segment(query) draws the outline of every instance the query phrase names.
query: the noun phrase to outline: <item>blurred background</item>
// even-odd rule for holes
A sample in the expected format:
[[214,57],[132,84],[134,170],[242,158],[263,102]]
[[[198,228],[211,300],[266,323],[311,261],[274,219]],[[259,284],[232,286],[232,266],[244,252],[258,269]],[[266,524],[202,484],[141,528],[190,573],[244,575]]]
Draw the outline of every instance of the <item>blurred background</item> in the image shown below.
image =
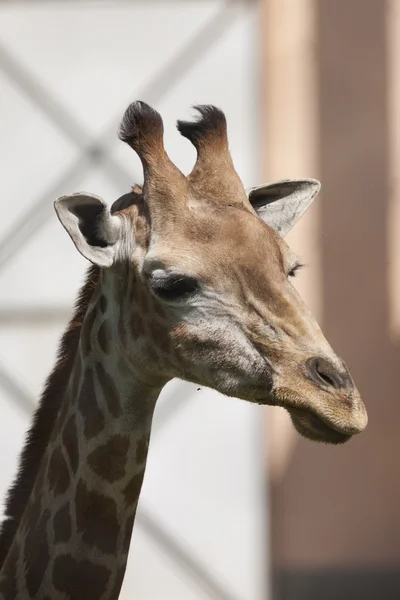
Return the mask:
[[397,171],[400,157],[400,0],[215,0],[0,1],[0,150],[1,154],[0,285],[0,496],[4,494],[13,476],[29,418],[54,360],[57,345],[87,266],[56,219],[52,203],[57,196],[84,189],[112,201],[142,179],[139,162],[116,137],[117,125],[129,101],[143,99],[158,109],[164,118],[167,151],[186,174],[194,162],[194,149],[175,131],[175,119],[189,117],[191,104],[214,103],[226,111],[233,162],[247,187],[279,178],[316,177],[322,181],[322,194],[287,240],[307,265],[295,281],[335,350],[347,361],[367,406],[370,422],[364,434],[342,447],[327,447],[299,439],[283,409],[254,407],[175,380],[166,387],[158,404],[145,480],[121,599],[145,600],[391,600],[400,598],[400,485],[397,481],[400,443],[398,390],[400,318],[400,182]]

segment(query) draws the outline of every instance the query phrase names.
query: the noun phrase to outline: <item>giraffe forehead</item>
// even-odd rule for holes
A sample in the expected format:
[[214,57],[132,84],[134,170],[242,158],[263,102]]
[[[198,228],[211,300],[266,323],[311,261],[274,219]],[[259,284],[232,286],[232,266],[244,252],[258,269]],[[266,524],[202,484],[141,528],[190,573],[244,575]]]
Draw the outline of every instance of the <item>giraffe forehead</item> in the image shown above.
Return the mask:
[[189,211],[174,228],[167,227],[161,232],[156,234],[145,259],[144,270],[149,272],[158,269],[169,269],[210,280],[242,271],[242,276],[253,278],[257,276],[262,278],[267,275],[269,279],[282,274],[285,264],[292,262],[294,256],[286,244],[278,234],[249,211],[232,207],[228,208],[220,208],[208,207],[208,209]]

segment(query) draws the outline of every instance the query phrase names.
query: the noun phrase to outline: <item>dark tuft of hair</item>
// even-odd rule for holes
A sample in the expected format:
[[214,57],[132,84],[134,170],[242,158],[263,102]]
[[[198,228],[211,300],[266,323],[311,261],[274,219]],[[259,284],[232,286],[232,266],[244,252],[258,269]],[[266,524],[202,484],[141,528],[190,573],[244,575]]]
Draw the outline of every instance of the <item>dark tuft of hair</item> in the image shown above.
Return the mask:
[[130,192],[127,193],[118,198],[112,205],[110,210],[111,214],[115,214],[115,213],[123,210],[137,203],[143,196],[141,188],[137,185],[135,185]]
[[202,143],[202,142],[213,138],[221,141],[226,141],[226,137],[227,127],[225,115],[220,109],[212,105],[202,105],[193,107],[199,114],[195,121],[177,121],[177,127],[180,133],[192,142],[197,149]]
[[62,337],[58,352],[57,362],[47,381],[38,407],[33,417],[32,423],[27,435],[24,448],[20,456],[18,472],[8,492],[5,505],[5,516],[0,529],[0,570],[6,558],[20,523],[33,488],[62,403],[77,351],[83,321],[90,301],[97,286],[100,272],[98,266],[91,266],[88,271],[85,282],[78,297],[72,319]]
[[159,113],[144,102],[140,101],[135,101],[128,106],[122,119],[119,130],[119,138],[137,151],[143,150],[148,142],[155,139],[161,140],[163,133],[163,124],[162,119]]

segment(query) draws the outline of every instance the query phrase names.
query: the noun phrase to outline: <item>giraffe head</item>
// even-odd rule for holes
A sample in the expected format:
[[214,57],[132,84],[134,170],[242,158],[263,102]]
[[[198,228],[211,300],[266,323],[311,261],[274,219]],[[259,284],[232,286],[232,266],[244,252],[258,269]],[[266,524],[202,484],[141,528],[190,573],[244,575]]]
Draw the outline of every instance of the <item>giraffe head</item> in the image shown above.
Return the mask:
[[362,431],[367,423],[366,410],[347,367],[331,348],[318,325],[290,281],[300,264],[283,239],[307,209],[320,189],[320,183],[312,179],[283,181],[254,188],[246,192],[234,168],[229,151],[225,116],[213,106],[198,107],[199,117],[193,122],[178,122],[178,129],[197,149],[197,161],[187,178],[170,160],[163,146],[163,123],[159,114],[141,101],[128,106],[121,125],[120,138],[135,150],[142,162],[144,175],[143,190],[138,186],[115,202],[110,211],[103,199],[87,194],[76,194],[58,199],[55,204],[57,214],[81,253],[93,263],[103,268],[104,280],[118,282],[121,292],[116,302],[129,339],[125,347],[131,361],[147,376],[185,379],[255,403],[281,406],[287,409],[298,432],[312,440],[339,443]]

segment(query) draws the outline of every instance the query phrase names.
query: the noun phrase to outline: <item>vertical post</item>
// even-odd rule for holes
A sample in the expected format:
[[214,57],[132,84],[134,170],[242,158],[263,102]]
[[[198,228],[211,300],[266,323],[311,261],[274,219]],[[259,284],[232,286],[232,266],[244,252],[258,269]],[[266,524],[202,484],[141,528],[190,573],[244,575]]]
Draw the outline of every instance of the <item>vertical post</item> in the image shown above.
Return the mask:
[[[265,180],[304,177],[318,178],[317,151],[318,121],[316,89],[315,28],[314,0],[261,0],[263,97],[262,106],[262,149],[263,173]],[[298,442],[298,438],[287,414],[283,409],[273,408],[267,410],[267,454],[272,515],[271,532],[271,549],[273,563],[280,564],[280,524],[273,506],[276,500],[274,490],[282,478]],[[297,283],[298,289],[317,317],[321,318],[321,303],[318,241],[319,199],[286,239],[292,248],[308,266]]]

